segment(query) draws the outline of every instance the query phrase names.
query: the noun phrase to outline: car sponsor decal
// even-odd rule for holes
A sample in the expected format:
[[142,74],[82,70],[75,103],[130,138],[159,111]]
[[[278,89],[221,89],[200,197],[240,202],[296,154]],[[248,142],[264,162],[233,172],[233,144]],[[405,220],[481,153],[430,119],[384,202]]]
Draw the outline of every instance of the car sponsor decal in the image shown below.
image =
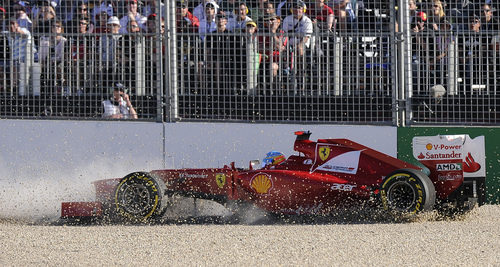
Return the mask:
[[318,149],[318,154],[321,160],[323,161],[327,160],[330,154],[330,147],[326,146],[320,146]]
[[[412,142],[413,148],[413,156],[420,161],[426,166],[431,169],[435,168],[437,172],[456,171],[463,171],[464,177],[486,177],[485,167],[485,139],[483,135],[472,139],[469,135],[463,134],[461,135],[448,135],[426,136],[420,136],[414,137]],[[450,165],[442,165],[442,163],[449,163]]]
[[252,178],[250,182],[250,186],[254,189],[256,193],[261,194],[267,194],[271,190],[273,186],[273,182],[272,181],[271,176],[263,173],[258,173],[260,174],[257,174],[253,177]]
[[184,179],[203,179],[208,178],[208,175],[206,174],[198,174],[196,173],[192,174],[184,173],[180,173],[179,176],[179,178]]
[[441,164],[436,164],[436,169],[438,172],[447,171],[461,171],[462,169],[462,164],[460,163],[443,163]]
[[333,172],[352,174],[356,174],[358,169],[359,161],[360,156],[362,151],[351,151],[336,156],[332,158],[326,162],[314,168],[314,164],[310,171],[313,172],[319,170]]
[[217,173],[215,179],[216,177],[216,182],[218,187],[222,189],[224,186],[226,182],[226,175],[222,173]]
[[332,190],[341,191],[352,191],[356,186],[357,185],[347,184],[343,184],[334,183],[331,187]]

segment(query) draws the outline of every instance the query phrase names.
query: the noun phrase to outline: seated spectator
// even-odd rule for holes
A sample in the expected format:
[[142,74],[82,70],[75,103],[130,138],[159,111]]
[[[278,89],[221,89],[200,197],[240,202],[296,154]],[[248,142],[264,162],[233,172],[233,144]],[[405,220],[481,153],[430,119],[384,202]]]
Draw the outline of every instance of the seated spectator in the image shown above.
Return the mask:
[[138,119],[137,113],[132,104],[129,96],[125,88],[121,83],[117,83],[113,90],[113,95],[111,99],[106,100],[102,101],[102,105],[103,113],[101,117],[111,119]]
[[248,22],[253,21],[251,20],[253,19],[248,16],[249,10],[246,4],[242,2],[242,3],[239,4],[238,9],[234,10],[236,16],[231,18],[228,18],[228,23],[227,28],[231,31],[236,32],[245,31],[247,26],[246,26]]
[[127,9],[127,13],[120,20],[121,30],[120,28],[120,33],[127,33],[127,27],[129,20],[135,20],[139,25],[141,29],[145,30],[146,26],[147,17],[146,17],[142,15],[138,12],[138,5],[137,0],[127,0],[126,5]]

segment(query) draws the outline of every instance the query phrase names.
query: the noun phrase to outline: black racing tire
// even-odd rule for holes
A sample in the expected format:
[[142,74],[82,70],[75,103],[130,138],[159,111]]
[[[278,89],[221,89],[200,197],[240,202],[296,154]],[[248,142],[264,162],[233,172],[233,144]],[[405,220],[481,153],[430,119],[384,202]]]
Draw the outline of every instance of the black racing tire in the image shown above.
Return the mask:
[[401,169],[393,172],[387,176],[383,181],[380,188],[380,195],[383,207],[387,211],[400,214],[412,214],[424,211],[429,211],[433,209],[436,199],[435,187],[429,177],[420,171],[412,169]]
[[162,180],[146,172],[134,172],[121,179],[116,188],[114,194],[114,202],[115,216],[120,220],[125,222],[138,223],[153,222],[163,216],[166,210],[166,198],[165,194],[166,190],[166,186]]

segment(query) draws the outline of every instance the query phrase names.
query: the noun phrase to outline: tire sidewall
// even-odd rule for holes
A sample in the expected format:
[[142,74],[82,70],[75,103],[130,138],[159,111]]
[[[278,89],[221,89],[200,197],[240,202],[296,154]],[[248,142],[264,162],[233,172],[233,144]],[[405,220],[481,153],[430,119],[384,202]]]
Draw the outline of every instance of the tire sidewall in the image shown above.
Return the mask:
[[[427,192],[424,184],[420,180],[417,176],[408,171],[400,170],[402,171],[397,171],[387,176],[382,183],[380,192],[381,196],[382,205],[385,211],[393,211],[407,213],[416,213],[421,211],[425,209],[426,205],[427,196]],[[414,193],[414,202],[408,209],[404,210],[397,210],[391,203],[389,197],[391,193],[387,190],[392,190],[390,187],[399,182],[403,182],[410,186]]]
[[[148,173],[142,172],[136,172],[128,175],[121,179],[115,190],[114,197],[114,204],[117,216],[128,221],[146,221],[157,216],[162,210],[161,204],[163,195],[162,188],[158,181]],[[139,214],[135,214],[128,211],[127,208],[122,205],[122,199],[126,189],[129,187],[137,184],[142,185],[147,190],[150,197],[148,203],[148,207],[144,211]]]

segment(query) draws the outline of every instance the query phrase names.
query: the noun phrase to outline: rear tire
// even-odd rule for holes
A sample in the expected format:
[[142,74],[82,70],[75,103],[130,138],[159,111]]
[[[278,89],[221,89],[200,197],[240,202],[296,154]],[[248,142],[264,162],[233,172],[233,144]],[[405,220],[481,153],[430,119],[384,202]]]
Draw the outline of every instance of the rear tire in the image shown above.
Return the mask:
[[424,211],[429,211],[433,209],[436,198],[435,188],[430,178],[420,171],[412,169],[400,169],[402,170],[397,170],[387,176],[383,181],[381,185],[380,192],[383,208],[387,211],[402,214],[408,213],[412,214]]
[[138,223],[153,222],[161,217],[166,210],[166,204],[165,197],[166,186],[162,180],[153,176],[149,173],[143,172],[134,172],[121,179],[115,190],[114,197],[115,215],[121,220],[125,222]]

